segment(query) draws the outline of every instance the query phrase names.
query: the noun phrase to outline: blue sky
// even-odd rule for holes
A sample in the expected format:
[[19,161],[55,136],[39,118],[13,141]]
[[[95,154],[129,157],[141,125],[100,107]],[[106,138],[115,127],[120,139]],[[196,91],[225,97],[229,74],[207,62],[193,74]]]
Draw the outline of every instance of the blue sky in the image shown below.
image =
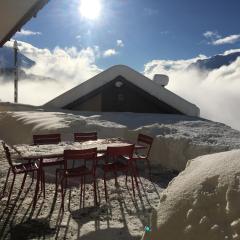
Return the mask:
[[[229,49],[240,48],[239,33],[239,22],[240,0],[203,0],[199,1],[187,0],[101,0],[102,9],[98,18],[93,20],[82,17],[79,10],[80,0],[51,0],[38,14],[37,18],[30,21],[22,28],[25,30],[42,33],[33,35],[22,35],[18,34],[16,38],[23,41],[31,43],[34,47],[53,49],[57,46],[62,48],[75,46],[79,51],[84,48],[97,46],[103,51],[109,49],[113,49],[118,53],[109,57],[100,57],[96,59],[96,63],[100,68],[105,69],[116,64],[125,64],[143,72],[144,64],[155,59],[169,59],[173,60],[182,59],[189,59],[202,54],[209,56],[224,52]],[[236,40],[230,43],[213,44],[213,40],[222,39],[236,34]],[[124,46],[117,46],[116,41],[121,39]],[[207,38],[203,34],[209,31],[210,33]]]

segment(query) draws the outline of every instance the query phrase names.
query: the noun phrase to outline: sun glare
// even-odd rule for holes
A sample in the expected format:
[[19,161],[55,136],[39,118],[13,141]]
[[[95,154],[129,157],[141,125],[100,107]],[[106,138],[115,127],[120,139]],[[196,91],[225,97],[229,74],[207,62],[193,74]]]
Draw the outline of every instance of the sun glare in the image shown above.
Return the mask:
[[80,3],[80,8],[79,8],[81,16],[91,20],[97,19],[99,16],[100,15],[102,6],[101,5],[101,0],[81,0]]

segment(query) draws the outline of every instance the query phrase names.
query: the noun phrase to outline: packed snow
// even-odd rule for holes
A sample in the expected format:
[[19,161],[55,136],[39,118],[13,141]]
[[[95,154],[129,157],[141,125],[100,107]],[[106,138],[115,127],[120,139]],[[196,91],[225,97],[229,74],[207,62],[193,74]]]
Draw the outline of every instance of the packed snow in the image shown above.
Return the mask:
[[0,134],[1,138],[10,144],[32,143],[32,133],[46,133],[51,132],[53,133],[60,132],[63,141],[69,141],[73,140],[73,133],[80,131],[97,131],[99,138],[110,137],[121,137],[135,142],[139,132],[147,134],[154,137],[153,146],[150,157],[152,165],[160,165],[165,168],[181,171],[185,168],[187,161],[201,155],[217,152],[240,148],[240,132],[220,123],[209,121],[204,119],[179,115],[128,113],[101,113],[79,112],[57,112],[35,111],[20,111],[16,112],[4,112],[0,113]]
[[240,239],[240,160],[240,150],[234,150],[226,152],[213,154],[199,157],[189,162],[187,168],[182,172],[171,182],[166,190],[162,192],[160,202],[158,208],[152,215],[151,231],[144,234],[142,240],[154,239],[169,240],[177,239],[192,240],[200,240],[204,239],[211,240],[215,240]]

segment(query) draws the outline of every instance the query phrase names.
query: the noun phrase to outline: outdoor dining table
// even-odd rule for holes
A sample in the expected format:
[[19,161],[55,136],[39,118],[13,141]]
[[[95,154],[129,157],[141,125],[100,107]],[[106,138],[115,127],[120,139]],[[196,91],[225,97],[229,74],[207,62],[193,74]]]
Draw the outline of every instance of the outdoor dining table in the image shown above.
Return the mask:
[[[27,160],[40,160],[48,158],[56,158],[63,157],[64,150],[79,150],[93,148],[97,148],[98,153],[105,153],[108,147],[121,146],[127,146],[134,143],[120,138],[106,138],[104,139],[93,140],[82,142],[76,142],[64,141],[57,144],[35,145],[23,144],[19,144],[12,146],[18,153],[22,159]],[[39,189],[40,175],[39,173],[37,180],[33,204],[34,207],[37,201],[37,197]],[[135,149],[145,149],[145,145],[135,144]]]
[[[126,146],[134,143],[131,142],[120,138],[106,138],[104,139],[92,140],[84,142],[76,142],[64,141],[57,144],[38,145],[20,144],[14,145],[13,147],[20,155],[23,159],[35,159],[46,158],[63,157],[63,154],[64,150],[80,150],[84,149],[95,148],[96,146],[98,153],[102,153],[106,152],[107,148],[107,147],[122,146]],[[136,150],[140,149],[144,149],[145,145],[135,144],[135,148]]]

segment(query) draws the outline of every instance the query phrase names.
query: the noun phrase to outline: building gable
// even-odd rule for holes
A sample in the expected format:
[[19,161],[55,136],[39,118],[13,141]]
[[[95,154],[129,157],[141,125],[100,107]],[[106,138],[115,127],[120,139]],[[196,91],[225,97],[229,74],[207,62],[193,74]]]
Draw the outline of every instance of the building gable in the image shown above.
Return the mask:
[[[101,99],[96,93],[96,91],[100,91],[105,85],[111,82],[119,76],[121,76],[128,81],[127,87],[128,86],[130,90],[133,84],[135,87],[135,93],[138,92],[142,97],[138,102],[139,106],[142,98],[143,100],[143,95],[146,96],[143,92],[147,93],[147,99],[151,99],[151,103],[153,106],[156,98],[159,106],[162,101],[162,110],[164,108],[168,109],[168,107],[163,107],[167,105],[179,113],[190,116],[199,116],[200,109],[195,105],[189,102],[165,88],[151,80],[145,76],[134,70],[124,65],[115,65],[73,88],[46,103],[43,107],[52,108],[65,108],[67,107],[76,108],[76,106],[82,104],[81,109],[85,103],[85,107],[90,104],[90,101],[95,102],[96,107],[94,110],[99,109]],[[124,96],[119,96],[120,100]],[[84,98],[89,99],[85,102]],[[126,112],[128,106],[126,105]],[[156,110],[152,111],[156,113]],[[72,106],[75,104],[75,107]],[[93,95],[95,96],[93,99]]]
[[170,114],[172,113],[177,114],[181,114],[179,111],[165,103],[154,97],[142,89],[141,89],[127,80],[123,76],[119,76],[97,89],[67,105],[62,108],[66,109],[86,111],[121,112],[127,112],[150,113],[165,113]]

